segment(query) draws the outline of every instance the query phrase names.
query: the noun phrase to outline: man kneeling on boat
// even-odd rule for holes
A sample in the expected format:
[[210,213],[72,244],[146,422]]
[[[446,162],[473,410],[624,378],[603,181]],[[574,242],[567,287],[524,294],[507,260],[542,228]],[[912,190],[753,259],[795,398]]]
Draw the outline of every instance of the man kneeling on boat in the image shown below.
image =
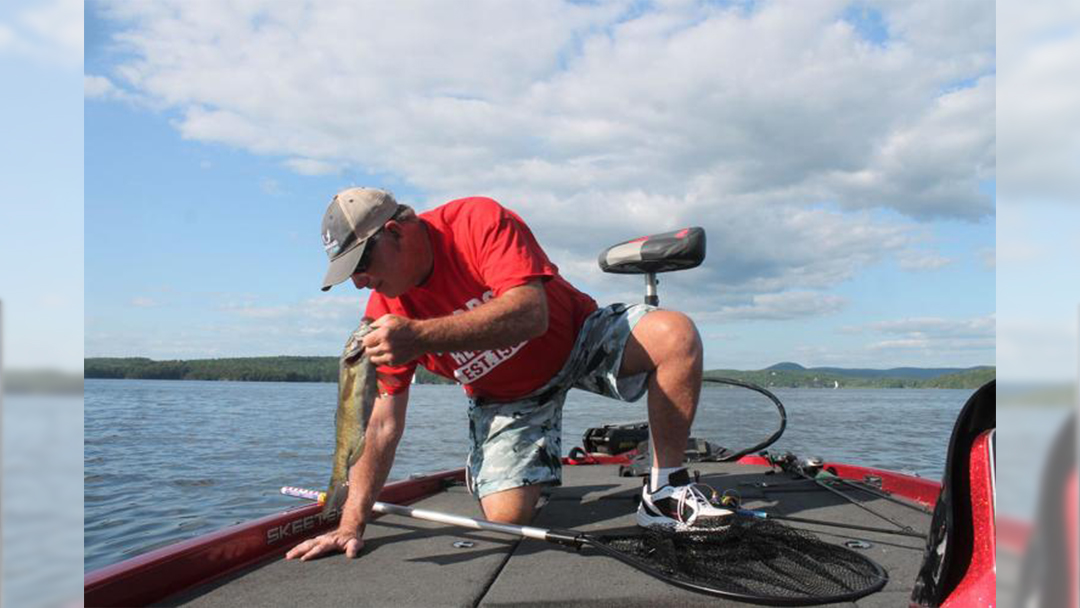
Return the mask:
[[702,375],[702,343],[693,322],[685,315],[642,304],[600,307],[561,276],[520,217],[491,199],[478,197],[455,200],[419,215],[381,189],[352,188],[335,195],[323,219],[322,237],[331,262],[322,287],[324,291],[350,278],[358,289],[372,289],[364,317],[374,319],[374,330],[363,338],[364,350],[378,367],[379,393],[367,428],[363,455],[349,471],[349,490],[338,530],[298,544],[286,557],[311,558],[326,552],[344,550],[351,557],[358,555],[372,506],[387,477],[404,430],[410,383],[417,365],[462,384],[469,399],[470,451],[466,467],[470,491],[478,497],[487,520],[523,524],[531,520],[543,486],[561,483],[561,410],[569,389],[578,388],[623,401],[637,401],[646,391],[654,464],[637,515],[638,525],[685,530],[706,519],[731,515],[715,507],[694,487],[681,463],[699,397]]

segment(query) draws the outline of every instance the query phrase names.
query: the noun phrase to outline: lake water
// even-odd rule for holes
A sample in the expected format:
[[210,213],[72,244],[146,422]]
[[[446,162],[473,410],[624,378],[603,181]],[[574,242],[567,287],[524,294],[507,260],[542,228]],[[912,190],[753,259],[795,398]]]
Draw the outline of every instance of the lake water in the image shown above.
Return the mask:
[[2,432],[0,458],[2,465],[2,500],[0,518],[3,548],[0,564],[0,605],[5,607],[48,608],[78,606],[82,604],[83,532],[83,490],[80,480],[83,474],[83,398],[67,396],[52,396],[2,395]]
[[[296,506],[297,500],[278,494],[281,486],[292,485],[323,489],[329,477],[334,440],[335,384],[104,380],[85,381],[84,445],[84,567],[87,572],[168,544]],[[972,390],[844,390],[794,389],[775,391],[788,410],[788,431],[771,450],[911,472],[936,480],[942,473],[948,439],[956,416]],[[412,474],[461,467],[467,450],[466,400],[458,386],[415,385],[412,389],[406,429],[390,478],[397,481]],[[692,434],[735,450],[751,446],[772,434],[778,422],[774,406],[762,396],[748,390],[706,387]],[[576,390],[570,393],[564,413],[563,453],[580,444],[585,429],[602,424],[646,419],[644,400],[636,404],[621,403]]]

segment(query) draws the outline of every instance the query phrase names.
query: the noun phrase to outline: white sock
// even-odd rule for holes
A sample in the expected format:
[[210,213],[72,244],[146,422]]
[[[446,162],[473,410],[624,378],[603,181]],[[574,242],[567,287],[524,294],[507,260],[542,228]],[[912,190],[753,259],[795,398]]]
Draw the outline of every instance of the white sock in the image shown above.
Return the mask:
[[655,492],[664,485],[668,485],[669,481],[669,475],[680,470],[683,467],[675,467],[665,468],[651,467],[650,488],[650,492]]

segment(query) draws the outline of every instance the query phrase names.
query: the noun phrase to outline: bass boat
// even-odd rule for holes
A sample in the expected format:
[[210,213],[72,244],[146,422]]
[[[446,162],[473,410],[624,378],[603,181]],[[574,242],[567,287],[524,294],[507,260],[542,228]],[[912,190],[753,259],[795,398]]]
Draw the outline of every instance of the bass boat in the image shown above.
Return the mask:
[[[528,527],[484,522],[478,505],[465,488],[465,469],[438,472],[385,485],[366,533],[362,558],[353,560],[339,554],[303,563],[282,558],[296,544],[336,527],[338,514],[315,501],[286,511],[158,549],[86,574],[84,581],[85,606],[504,606],[577,606],[798,605],[919,606],[980,607],[996,605],[995,510],[995,386],[993,381],[974,392],[958,416],[946,453],[944,474],[940,482],[889,470],[766,451],[787,423],[782,404],[768,390],[734,380],[725,382],[760,392],[774,401],[781,416],[780,429],[764,443],[733,453],[701,440],[690,440],[686,458],[704,499],[733,510],[730,526],[696,535],[684,544],[667,538],[649,539],[635,525],[634,515],[648,458],[645,423],[591,428],[563,462],[563,486],[546,488],[536,516]],[[601,265],[606,271],[646,275],[646,302],[657,303],[655,273],[694,267],[704,258],[704,231],[688,229],[622,243],[601,253]],[[288,493],[318,499],[318,492],[284,489]],[[763,533],[759,521],[779,527]]]

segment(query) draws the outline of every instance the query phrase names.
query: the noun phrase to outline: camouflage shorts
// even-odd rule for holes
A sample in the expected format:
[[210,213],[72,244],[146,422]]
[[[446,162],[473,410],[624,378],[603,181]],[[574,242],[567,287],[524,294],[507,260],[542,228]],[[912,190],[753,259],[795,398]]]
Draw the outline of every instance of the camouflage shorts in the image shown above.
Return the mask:
[[617,378],[626,342],[637,322],[655,306],[615,304],[597,310],[586,318],[566,364],[549,382],[528,396],[514,402],[482,404],[472,400],[469,411],[471,447],[466,468],[470,491],[480,498],[501,491],[522,486],[561,483],[561,433],[562,409],[568,390],[578,388],[615,399],[631,402],[640,398],[646,390],[647,374]]

